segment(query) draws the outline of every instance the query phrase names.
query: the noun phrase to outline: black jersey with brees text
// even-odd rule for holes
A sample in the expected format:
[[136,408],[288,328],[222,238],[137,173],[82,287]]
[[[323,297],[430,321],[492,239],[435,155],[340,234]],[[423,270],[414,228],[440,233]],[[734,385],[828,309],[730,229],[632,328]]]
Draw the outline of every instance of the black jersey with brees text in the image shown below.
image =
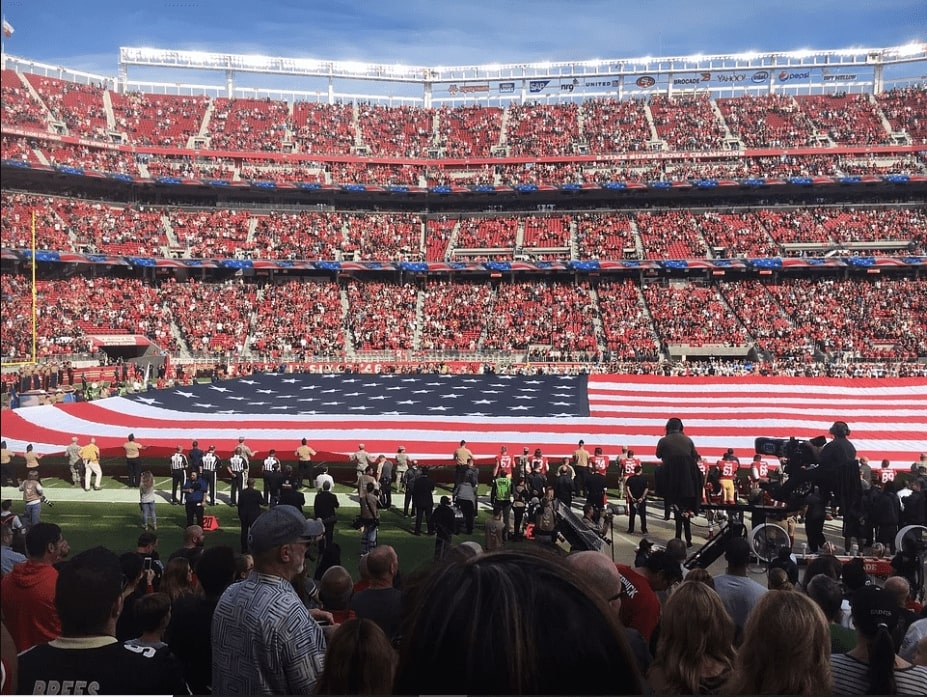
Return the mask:
[[172,655],[149,648],[127,647],[109,636],[78,638],[61,637],[49,643],[36,646],[19,655],[18,693],[51,695],[158,694],[163,695],[190,694],[178,664]]

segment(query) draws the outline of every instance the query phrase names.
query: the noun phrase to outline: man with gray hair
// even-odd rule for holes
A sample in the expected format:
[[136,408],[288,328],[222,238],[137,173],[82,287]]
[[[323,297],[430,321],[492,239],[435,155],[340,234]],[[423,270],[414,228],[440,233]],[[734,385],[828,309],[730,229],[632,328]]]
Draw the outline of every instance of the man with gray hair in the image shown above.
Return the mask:
[[294,590],[292,582],[304,569],[308,550],[325,533],[321,521],[306,518],[293,506],[279,505],[260,515],[250,529],[250,547],[254,560],[254,572],[246,579],[227,588],[217,604],[212,623],[212,691],[216,694],[311,694],[323,670],[326,641],[322,631]]
[[842,606],[843,598],[843,590],[839,582],[826,574],[816,574],[807,584],[805,590],[807,594],[822,610],[828,621],[831,640],[831,654],[844,653],[853,649],[856,645],[856,634],[854,630],[844,626],[841,623],[843,616]]

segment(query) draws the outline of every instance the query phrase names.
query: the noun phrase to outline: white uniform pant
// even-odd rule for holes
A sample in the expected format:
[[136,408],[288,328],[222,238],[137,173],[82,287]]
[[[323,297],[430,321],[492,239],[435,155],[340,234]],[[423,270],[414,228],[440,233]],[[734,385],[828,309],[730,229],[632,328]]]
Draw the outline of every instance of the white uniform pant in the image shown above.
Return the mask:
[[85,465],[84,484],[84,489],[90,489],[91,475],[95,475],[95,482],[94,487],[101,487],[102,471],[99,462],[89,461]]

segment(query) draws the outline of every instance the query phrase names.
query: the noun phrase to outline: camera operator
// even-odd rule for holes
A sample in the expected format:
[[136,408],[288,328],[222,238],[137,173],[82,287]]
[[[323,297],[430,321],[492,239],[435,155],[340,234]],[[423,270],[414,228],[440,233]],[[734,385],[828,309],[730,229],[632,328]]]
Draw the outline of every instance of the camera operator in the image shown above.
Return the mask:
[[[782,487],[777,497],[785,501],[799,485],[808,482],[813,482],[821,485],[823,493],[831,492],[835,495],[837,504],[844,506],[858,499],[861,492],[858,466],[856,460],[856,449],[848,439],[851,430],[845,422],[837,421],[830,427],[829,432],[834,438],[825,444],[816,455],[817,465],[787,468],[789,478]],[[813,439],[811,446],[816,445]]]
[[29,470],[25,481],[20,484],[19,489],[23,494],[24,508],[24,524],[27,529],[40,522],[41,514],[41,508],[44,498],[44,494],[43,489],[39,481],[38,470]]

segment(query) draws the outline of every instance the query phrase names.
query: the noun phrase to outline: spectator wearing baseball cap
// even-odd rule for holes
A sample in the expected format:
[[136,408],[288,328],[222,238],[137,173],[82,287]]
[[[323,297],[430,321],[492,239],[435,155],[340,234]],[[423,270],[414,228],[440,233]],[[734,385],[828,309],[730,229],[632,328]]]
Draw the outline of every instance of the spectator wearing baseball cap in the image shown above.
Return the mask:
[[310,615],[293,588],[292,580],[303,571],[308,547],[325,533],[322,521],[306,518],[293,506],[279,505],[259,517],[250,528],[250,546],[254,559],[254,573],[247,579],[228,588],[217,603],[212,626],[213,661],[212,668],[212,690],[218,694],[250,694],[254,693],[305,694],[313,692],[324,663],[326,644],[321,628]]

